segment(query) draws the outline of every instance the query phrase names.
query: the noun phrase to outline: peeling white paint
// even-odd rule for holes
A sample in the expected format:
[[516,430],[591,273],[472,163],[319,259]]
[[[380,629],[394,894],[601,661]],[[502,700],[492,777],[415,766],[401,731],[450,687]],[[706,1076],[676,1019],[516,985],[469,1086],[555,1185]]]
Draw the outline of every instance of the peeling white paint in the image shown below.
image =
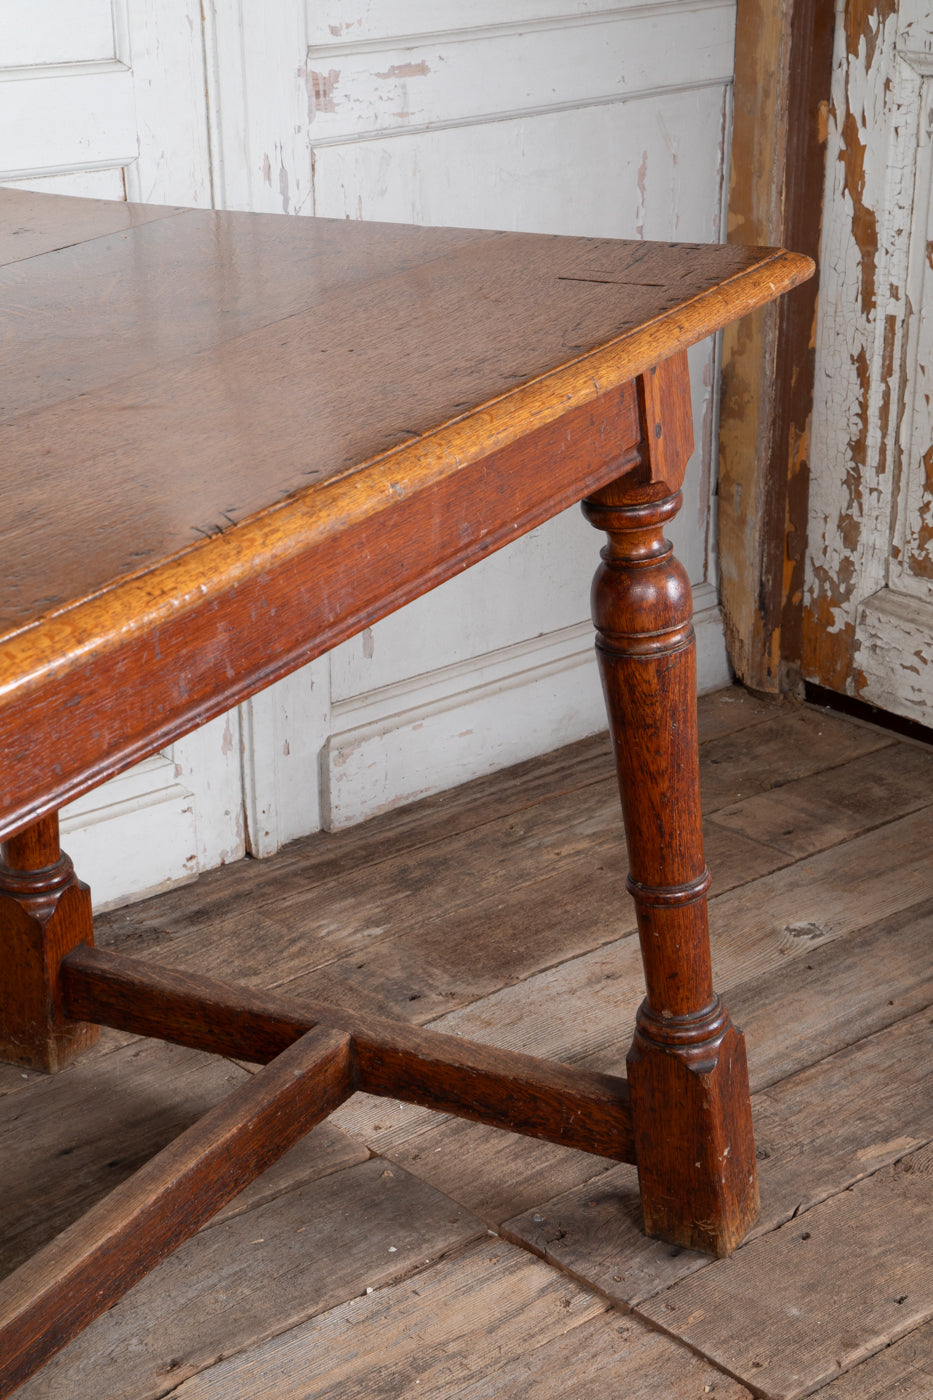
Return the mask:
[[[806,597],[825,670],[815,678],[862,696],[903,713],[917,711],[916,687],[892,650],[893,637],[878,636],[865,603],[883,590],[908,591],[918,605],[933,606],[933,576],[907,579],[925,518],[933,528],[933,502],[915,442],[931,445],[933,426],[924,397],[933,357],[913,308],[930,303],[932,288],[925,254],[931,226],[929,133],[921,120],[933,79],[933,16],[923,0],[904,0],[884,19],[872,14],[862,35],[846,35],[838,10],[831,103],[827,115],[827,179],[823,228],[811,455],[809,550]],[[833,674],[833,657],[844,669]]]

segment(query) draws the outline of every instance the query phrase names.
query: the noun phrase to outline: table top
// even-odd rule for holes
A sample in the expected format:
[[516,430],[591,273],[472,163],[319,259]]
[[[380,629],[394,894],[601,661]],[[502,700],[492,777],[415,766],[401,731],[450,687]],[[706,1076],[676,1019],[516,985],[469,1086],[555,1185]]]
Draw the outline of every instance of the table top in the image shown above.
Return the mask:
[[[778,250],[572,238],[139,206],[0,190],[0,494],[4,567],[0,581],[0,766],[8,790],[0,799],[0,833],[91,786],[447,575],[615,475],[609,446],[586,471],[572,463],[550,483],[548,457],[563,453],[558,425],[574,413],[578,438],[606,438],[609,407],[630,433],[624,389],[634,376],[811,275],[809,259]],[[374,558],[397,517],[407,519],[405,538],[434,533],[393,576],[362,587],[369,601],[355,613],[347,600],[357,587],[350,575],[300,638],[283,605],[335,585],[320,549],[334,559],[343,533],[358,562]],[[43,743],[55,736],[43,717],[71,703],[89,734],[56,777],[25,759],[23,728]],[[144,663],[153,706],[135,737],[116,740],[126,723],[103,698]],[[173,683],[159,691],[160,638],[172,641],[173,668],[185,673],[195,646],[213,653],[196,700]],[[238,653],[230,638],[247,627],[288,634],[267,666]],[[543,434],[535,464],[507,455],[533,433]],[[483,487],[489,455],[499,453],[502,486]],[[521,519],[505,522],[519,498],[529,504]],[[47,793],[27,802],[27,782]],[[91,762],[94,744],[108,755]]]

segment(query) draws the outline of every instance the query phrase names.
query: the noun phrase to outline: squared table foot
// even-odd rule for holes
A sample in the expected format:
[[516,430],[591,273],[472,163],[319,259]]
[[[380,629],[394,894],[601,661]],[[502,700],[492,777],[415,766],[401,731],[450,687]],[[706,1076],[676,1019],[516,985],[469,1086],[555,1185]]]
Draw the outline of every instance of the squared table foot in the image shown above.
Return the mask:
[[76,877],[70,858],[59,849],[57,814],[52,814],[0,846],[0,952],[4,967],[16,971],[0,980],[0,1060],[50,1072],[58,1070],[99,1038],[98,1026],[70,1018],[63,1004],[60,969],[65,954],[83,943],[94,943],[90,888]]
[[757,1217],[759,1202],[744,1037],[732,1024],[723,1005],[717,1001],[706,1016],[660,1019],[642,1007],[627,1063],[636,1153],[645,1232],[668,1242],[722,1256],[732,1253]]

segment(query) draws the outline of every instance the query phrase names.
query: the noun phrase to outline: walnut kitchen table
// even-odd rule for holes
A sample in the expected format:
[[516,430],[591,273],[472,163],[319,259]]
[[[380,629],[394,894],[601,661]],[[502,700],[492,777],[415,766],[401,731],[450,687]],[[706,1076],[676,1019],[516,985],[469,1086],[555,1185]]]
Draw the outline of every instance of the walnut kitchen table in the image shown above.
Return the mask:
[[[675,1243],[728,1254],[756,1215],[757,1193],[744,1046],[711,982],[699,801],[690,587],[665,538],[692,445],[686,347],[811,275],[807,258],[776,250],[538,236],[135,206],[0,190],[2,576],[0,594],[0,1058],[53,1072],[90,1045],[101,1024],[267,1065],[0,1286],[0,1394],[5,1395],[313,1125],[359,1088],[637,1164],[646,1230]],[[579,1070],[324,1005],[302,1003],[94,950],[89,894],[58,845],[57,809],[581,499],[587,518],[608,537],[592,592],[596,640],[615,749],[647,988],[624,1078]]]

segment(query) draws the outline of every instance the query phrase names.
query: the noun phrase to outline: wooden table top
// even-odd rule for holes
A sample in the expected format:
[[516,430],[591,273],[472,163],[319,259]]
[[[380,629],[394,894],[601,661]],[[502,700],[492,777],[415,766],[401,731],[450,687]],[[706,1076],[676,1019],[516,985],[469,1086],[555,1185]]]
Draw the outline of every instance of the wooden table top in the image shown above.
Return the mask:
[[[624,389],[634,376],[811,275],[810,260],[784,251],[543,236],[136,206],[0,190],[0,490],[3,563],[0,594],[0,834],[86,789],[541,520],[612,476],[613,443],[583,472],[577,462],[550,484],[548,460],[563,453],[561,419],[582,439],[612,436],[606,405],[630,432]],[[375,571],[356,610],[347,603],[357,584],[321,561],[335,558],[341,536],[358,563]],[[427,536],[389,579],[375,540],[393,541],[394,518],[406,518],[405,539]],[[28,761],[22,734],[51,743],[64,705],[82,713],[59,742],[75,752]],[[264,660],[234,639],[252,628],[281,639]],[[214,657],[192,688],[185,681],[194,648]],[[536,432],[537,460],[516,468],[515,450]],[[499,453],[501,485],[483,488],[489,455]],[[287,618],[286,599],[311,611],[304,627]],[[153,693],[145,717],[129,722],[144,689]],[[461,520],[448,517],[457,496],[468,502]],[[129,690],[136,696],[114,709],[113,693]]]

